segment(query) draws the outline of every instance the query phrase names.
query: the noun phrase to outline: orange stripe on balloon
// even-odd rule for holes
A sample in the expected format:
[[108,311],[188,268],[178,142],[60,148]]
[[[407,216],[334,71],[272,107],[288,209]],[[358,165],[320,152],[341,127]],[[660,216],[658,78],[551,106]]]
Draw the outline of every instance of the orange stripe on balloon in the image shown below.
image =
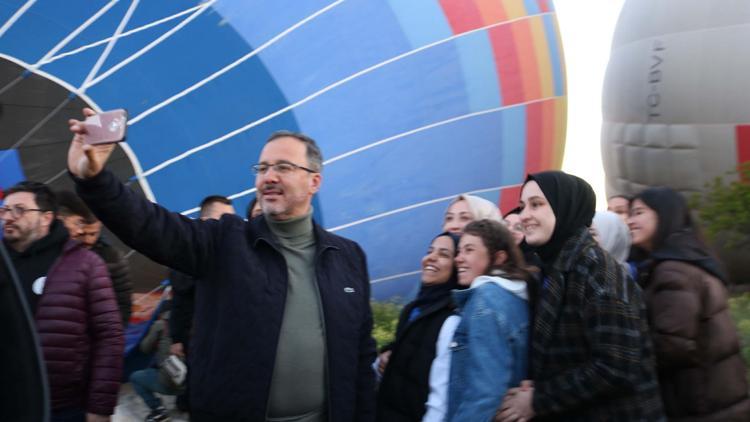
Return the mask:
[[523,82],[524,100],[527,101],[541,98],[541,91],[539,81],[539,74],[534,46],[531,33],[531,29],[528,19],[522,21],[514,22],[511,26],[516,42],[518,55],[518,60]]
[[543,98],[552,97],[554,94],[554,83],[548,43],[545,30],[544,23],[541,17],[534,17],[529,21],[530,28],[537,66],[541,96]]
[[501,4],[505,12],[508,19],[513,19],[522,17],[528,14],[524,4],[523,0],[501,0]]
[[543,133],[542,129],[543,115],[543,109],[541,103],[533,103],[526,106],[526,152],[525,163],[526,173],[534,173],[545,169],[542,162],[542,143]]
[[485,25],[489,25],[507,20],[507,16],[501,3],[496,0],[475,0],[476,7],[483,20]]
[[520,103],[524,101],[524,91],[520,66],[518,60],[517,47],[511,25],[503,25],[489,29],[488,33],[493,49],[495,63],[498,74],[502,97],[503,105],[510,105]]
[[454,0],[440,0],[440,4],[449,23],[452,29],[454,34],[458,34],[472,30],[483,26],[482,16],[474,3],[470,1]]
[[556,129],[555,100],[553,99],[544,102],[544,140],[545,160],[545,166],[550,169],[556,169]]
[[554,112],[555,132],[555,136],[554,147],[555,153],[553,165],[554,169],[561,169],[564,155],[567,124],[567,104],[566,97],[562,97],[554,100],[555,106]]

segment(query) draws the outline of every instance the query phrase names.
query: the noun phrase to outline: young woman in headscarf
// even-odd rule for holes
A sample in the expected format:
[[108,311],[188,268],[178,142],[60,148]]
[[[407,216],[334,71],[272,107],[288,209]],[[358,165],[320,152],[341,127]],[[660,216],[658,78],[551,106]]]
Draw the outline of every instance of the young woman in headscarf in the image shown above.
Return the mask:
[[641,292],[636,283],[628,282],[625,269],[601,249],[589,232],[595,206],[595,195],[590,185],[580,178],[558,171],[548,171],[528,176],[521,193],[521,218],[528,244],[535,248],[542,261],[543,280],[536,306],[530,351],[530,368],[533,384],[513,389],[506,396],[495,420],[503,421],[540,420],[560,421],[659,421],[664,419],[655,370],[655,365]]
[[631,236],[627,225],[620,216],[610,211],[597,211],[594,217],[591,228],[592,235],[601,247],[606,251],[621,264],[626,266],[630,272],[630,270],[627,266],[627,260],[630,253],[631,243]]
[[632,250],[632,241],[629,229],[627,225],[618,214],[610,211],[597,211],[592,222],[591,231],[592,235],[601,247],[626,269],[632,280],[636,282],[638,275],[638,266],[636,262],[628,260]]
[[502,221],[501,215],[497,206],[490,201],[474,195],[463,194],[456,197],[451,203],[445,213],[444,220],[443,230],[460,235],[467,224],[473,221],[484,219],[488,219],[500,222]]
[[486,219],[470,223],[465,228],[459,244],[459,253],[456,259],[459,284],[470,288],[453,293],[454,299],[460,311],[461,320],[454,334],[451,349],[450,379],[448,412],[445,420],[452,422],[465,422],[488,421],[493,418],[505,391],[517,385],[528,376],[528,359],[529,319],[530,312],[529,297],[533,289],[533,276],[510,232],[502,223]]
[[649,255],[639,279],[643,287],[656,354],[659,379],[666,414],[671,421],[750,421],[750,406],[745,364],[741,356],[739,338],[728,307],[728,294],[724,284],[724,275],[700,238],[684,198],[672,189],[658,187],[647,189],[636,196],[632,203],[631,214],[628,221],[635,246],[643,249]]
[[[428,395],[438,415],[444,414],[447,403],[447,390],[448,374],[445,368],[449,368],[450,361],[437,356],[439,337],[448,338],[442,342],[448,344],[457,323],[451,293],[453,289],[459,288],[454,261],[459,239],[457,235],[445,232],[434,239],[422,261],[422,284],[417,298],[405,306],[400,315],[395,341],[380,355],[378,369],[383,375],[377,398],[377,420],[385,422],[420,421],[425,414]],[[439,368],[435,368],[436,376],[430,375],[434,360]],[[448,353],[446,345],[442,354]]]

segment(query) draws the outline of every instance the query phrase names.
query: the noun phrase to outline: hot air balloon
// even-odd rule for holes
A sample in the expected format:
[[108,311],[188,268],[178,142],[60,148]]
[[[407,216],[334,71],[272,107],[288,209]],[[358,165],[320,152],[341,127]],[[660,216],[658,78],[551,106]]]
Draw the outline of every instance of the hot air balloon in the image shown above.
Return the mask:
[[443,212],[452,198],[461,193],[479,194],[509,209],[518,201],[518,188],[527,172],[560,167],[564,145],[566,92],[562,52],[554,8],[550,0],[392,0],[168,1],[16,1],[0,3],[0,101],[6,106],[0,123],[1,175],[9,162],[17,162],[23,177],[48,182],[58,188],[70,185],[65,170],[65,151],[70,138],[64,121],[79,114],[83,104],[99,110],[126,108],[130,116],[127,138],[110,164],[120,178],[152,200],[189,216],[196,216],[198,202],[209,193],[229,196],[240,211],[254,197],[252,167],[269,133],[281,129],[305,132],[318,141],[324,154],[323,188],[314,201],[314,217],[326,228],[360,243],[368,256],[374,299],[408,298],[419,281],[419,262],[430,239],[440,230]]
[[667,0],[663,1],[629,0],[624,3],[613,39],[611,56],[605,79],[603,101],[602,151],[605,169],[608,195],[633,194],[647,186],[666,185],[686,193],[702,191],[706,183],[750,160],[750,80],[747,76],[750,72],[750,3],[741,0],[699,1]]
[[[611,56],[604,84],[603,107],[602,149],[608,195],[633,194],[648,186],[665,185],[687,194],[704,191],[709,182],[737,168],[740,164],[750,161],[750,80],[747,76],[750,72],[750,3],[739,0],[724,0],[709,2],[668,0],[656,2],[644,0],[628,0],[624,4],[614,36]],[[729,278],[735,282],[746,282],[750,267],[747,260],[750,243],[745,232],[743,241],[726,243],[726,233],[720,233],[714,242],[727,269]]]

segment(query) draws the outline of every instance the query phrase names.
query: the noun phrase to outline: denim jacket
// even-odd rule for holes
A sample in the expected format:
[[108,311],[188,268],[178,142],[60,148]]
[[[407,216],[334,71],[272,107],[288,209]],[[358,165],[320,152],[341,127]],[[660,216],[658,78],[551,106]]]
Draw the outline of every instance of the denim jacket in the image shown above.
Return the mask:
[[477,422],[492,420],[507,389],[517,386],[527,377],[529,328],[529,312],[525,282],[506,279],[498,276],[481,276],[474,280],[470,289],[453,292],[454,302],[460,309],[461,321],[453,337],[447,420]]

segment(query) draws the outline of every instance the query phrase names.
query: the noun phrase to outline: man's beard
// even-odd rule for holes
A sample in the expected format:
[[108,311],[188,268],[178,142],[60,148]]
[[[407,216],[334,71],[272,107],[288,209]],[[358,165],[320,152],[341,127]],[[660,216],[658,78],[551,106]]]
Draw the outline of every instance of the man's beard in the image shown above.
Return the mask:
[[3,237],[7,244],[11,246],[18,245],[26,243],[30,244],[39,239],[35,234],[39,232],[40,222],[37,221],[36,225],[29,228],[25,231],[15,224],[10,225],[13,229],[13,234],[8,234],[5,229],[8,225],[7,224],[3,226]]
[[265,204],[261,201],[261,209],[264,215],[271,217],[273,217],[286,214],[288,210],[284,205],[276,203],[277,204]]

